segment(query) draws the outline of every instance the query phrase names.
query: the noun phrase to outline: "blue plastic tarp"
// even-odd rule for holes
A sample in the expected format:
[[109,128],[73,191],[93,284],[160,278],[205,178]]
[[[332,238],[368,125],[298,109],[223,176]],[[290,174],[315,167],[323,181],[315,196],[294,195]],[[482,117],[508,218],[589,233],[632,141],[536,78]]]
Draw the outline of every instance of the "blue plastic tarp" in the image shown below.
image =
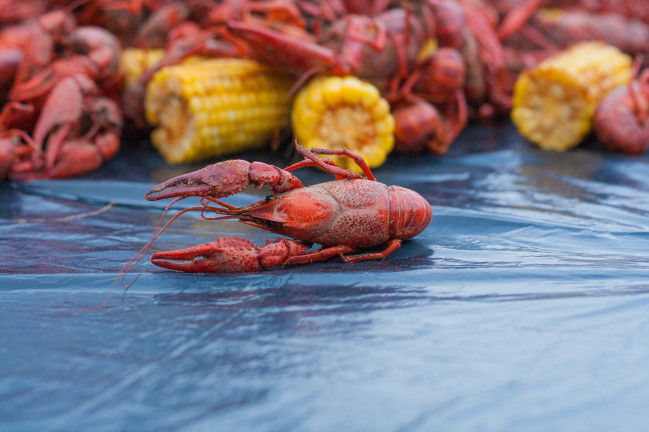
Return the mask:
[[[119,286],[102,310],[76,311],[102,304],[119,270],[150,238],[166,202],[149,203],[142,197],[155,183],[198,166],[169,167],[151,151],[127,149],[99,171],[78,180],[0,183],[0,430],[43,430],[332,431],[514,431],[645,431],[649,422],[649,183],[649,157],[614,155],[593,146],[564,153],[542,152],[522,140],[510,126],[468,128],[447,156],[396,156],[374,172],[380,181],[415,189],[431,203],[435,217],[427,229],[385,260],[346,264],[337,259],[313,265],[272,269],[253,274],[186,274],[163,270],[143,260],[127,279],[143,272],[126,293]],[[181,248],[223,236],[245,237],[261,244],[270,234],[233,221],[203,221],[198,214],[186,214],[155,242],[152,251]],[[307,184],[330,180],[326,173],[306,169],[297,173]],[[249,153],[241,156],[286,166],[280,155]],[[229,199],[236,206],[260,199],[252,191]]]

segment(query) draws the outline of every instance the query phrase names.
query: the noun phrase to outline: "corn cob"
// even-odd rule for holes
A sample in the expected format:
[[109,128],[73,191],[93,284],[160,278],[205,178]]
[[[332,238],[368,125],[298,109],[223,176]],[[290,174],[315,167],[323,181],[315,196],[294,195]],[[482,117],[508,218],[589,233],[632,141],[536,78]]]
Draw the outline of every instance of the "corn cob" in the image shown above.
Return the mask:
[[260,147],[269,142],[275,130],[288,124],[288,102],[286,96],[293,82],[290,77],[254,61],[241,59],[210,59],[164,68],[155,74],[148,86],[145,99],[145,109],[147,120],[150,124],[157,127],[151,134],[152,143],[169,163],[181,163]]
[[599,101],[612,89],[629,81],[631,73],[631,58],[614,47],[598,42],[582,42],[555,56],[549,58],[519,76],[514,89],[513,100],[512,119],[521,134],[542,148],[557,151],[564,151],[578,145],[592,127],[592,118]]
[[144,71],[152,67],[156,64],[163,58],[165,53],[163,49],[159,49],[145,50],[133,48],[129,48],[122,51],[120,62],[120,69],[124,79],[124,86],[127,86],[134,82]]
[[[134,82],[142,73],[158,64],[162,60],[166,52],[162,49],[149,49],[127,48],[122,51],[120,58],[120,70],[124,78],[123,85],[126,87]],[[205,60],[205,57],[197,56],[191,56],[180,63],[185,64]]]
[[[339,149],[346,148],[362,156],[370,167],[377,167],[383,164],[388,154],[394,148],[394,122],[388,102],[382,98],[378,89],[372,85],[349,75],[348,77],[324,77],[313,80],[300,90],[296,97],[291,116],[294,135],[306,148],[328,148]],[[356,172],[361,172],[354,162],[345,157],[333,156],[332,160],[338,165]]]

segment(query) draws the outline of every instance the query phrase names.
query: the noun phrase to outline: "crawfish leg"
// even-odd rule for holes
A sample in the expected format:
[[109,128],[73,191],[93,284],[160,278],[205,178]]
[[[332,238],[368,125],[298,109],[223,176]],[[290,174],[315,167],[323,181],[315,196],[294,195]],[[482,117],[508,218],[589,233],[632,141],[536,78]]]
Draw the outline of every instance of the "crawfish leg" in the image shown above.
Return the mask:
[[309,151],[302,146],[296,143],[296,148],[301,155],[310,160],[316,165],[320,166],[324,170],[334,175],[338,178],[352,179],[361,178],[359,175],[353,172],[339,167],[332,162],[327,163],[323,162],[323,159],[317,157],[316,154],[333,155],[338,155],[350,157],[361,169],[368,180],[376,180],[368,165],[361,156],[346,149],[326,149],[314,148]]
[[387,242],[385,250],[381,252],[369,253],[365,253],[351,256],[347,257],[343,257],[344,262],[356,262],[368,260],[380,259],[384,259],[401,246],[401,240],[397,239],[392,239]]
[[[305,159],[292,165],[283,169],[286,171],[291,171],[300,168],[313,166],[318,165],[319,167],[321,163],[313,161],[309,159]],[[335,165],[335,163],[329,158],[318,158],[327,165]],[[338,180],[344,179],[345,177],[337,174],[333,174],[336,178]]]
[[306,253],[290,257],[282,265],[299,265],[325,261],[337,255],[346,260],[344,256],[345,253],[353,253],[358,250],[349,246],[340,245],[332,247],[324,248],[314,252]]

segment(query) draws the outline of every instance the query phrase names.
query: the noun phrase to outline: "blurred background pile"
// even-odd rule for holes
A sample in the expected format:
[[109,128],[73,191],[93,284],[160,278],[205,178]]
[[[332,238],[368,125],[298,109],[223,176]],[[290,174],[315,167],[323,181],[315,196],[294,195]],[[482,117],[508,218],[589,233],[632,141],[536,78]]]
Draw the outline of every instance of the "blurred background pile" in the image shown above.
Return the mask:
[[645,153],[649,142],[649,75],[643,72],[644,54],[649,47],[649,1],[578,0],[570,3],[553,0],[437,0],[385,1],[241,0],[219,1],[110,0],[66,1],[4,0],[0,4],[0,179],[16,180],[71,177],[94,171],[124,147],[146,135],[168,163],[184,163],[266,146],[276,152],[293,136],[307,147],[348,148],[362,155],[371,167],[381,166],[392,152],[445,154],[468,122],[511,118],[521,134],[544,150],[565,151],[593,135],[611,151]]

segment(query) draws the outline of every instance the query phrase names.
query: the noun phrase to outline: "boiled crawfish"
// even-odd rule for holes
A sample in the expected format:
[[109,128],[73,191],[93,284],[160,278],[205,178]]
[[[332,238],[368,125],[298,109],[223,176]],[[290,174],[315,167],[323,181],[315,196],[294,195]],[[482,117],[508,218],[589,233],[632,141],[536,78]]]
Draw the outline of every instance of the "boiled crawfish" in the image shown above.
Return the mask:
[[6,177],[16,180],[69,177],[95,170],[106,160],[112,157],[119,149],[122,118],[118,105],[109,97],[115,98],[119,83],[117,70],[120,54],[120,47],[117,39],[104,29],[92,26],[77,27],[73,16],[61,9],[43,15],[35,22],[21,26],[15,26],[2,34],[12,36],[26,32],[29,41],[21,49],[21,54],[13,83],[0,117],[0,181]]
[[[336,256],[350,262],[384,258],[400,247],[402,241],[414,237],[427,227],[433,217],[430,204],[416,192],[397,186],[388,186],[378,182],[363,159],[348,150],[313,149],[309,151],[296,143],[297,150],[305,159],[285,169],[259,162],[232,160],[214,164],[194,172],[173,178],[158,185],[146,194],[148,201],[170,198],[202,197],[201,206],[186,209],[177,214],[170,222],[184,212],[192,210],[223,215],[215,219],[237,219],[245,224],[290,237],[258,246],[244,239],[228,237],[190,248],[153,254],[150,262],[161,267],[188,272],[250,272],[278,265],[293,265],[320,262]],[[271,187],[272,196],[244,207],[235,207],[217,200],[242,191],[250,185]],[[317,166],[337,177],[335,181],[305,187],[290,171],[306,166]],[[344,155],[353,159],[362,170],[365,177],[337,166],[329,159],[318,158],[316,154],[333,155]],[[382,246],[383,251],[362,253],[361,249]],[[311,252],[307,251],[315,243],[322,245],[321,249]]]
[[[497,8],[507,12],[498,31],[498,37],[506,44],[506,49],[515,52],[510,57],[519,63],[522,58],[531,55],[544,58],[583,40],[599,40],[614,46],[631,55],[645,54],[649,48],[649,4],[645,1],[622,1],[614,8],[612,2],[599,0],[579,1],[572,3],[549,0],[531,0],[512,8],[498,3]],[[521,69],[524,65],[512,68]]]
[[193,0],[188,2],[172,2],[159,7],[140,25],[133,39],[133,45],[143,49],[164,48],[166,54],[157,64],[145,71],[124,89],[122,96],[122,104],[125,116],[133,121],[138,128],[147,127],[144,111],[144,97],[148,83],[155,73],[164,67],[177,64],[192,56],[198,56],[214,58],[251,58],[253,53],[246,43],[225,30],[227,22],[245,21],[256,25],[273,27],[280,26],[286,28],[294,26],[302,31],[304,24],[292,2],[281,0],[242,1],[236,0],[227,0],[220,2],[205,0]]
[[628,85],[621,86],[609,92],[600,103],[593,118],[593,127],[598,138],[608,150],[630,154],[644,154],[649,147],[649,69],[639,73],[640,65],[643,59],[640,55],[636,60],[632,79]]
[[452,47],[442,47],[423,60],[415,69],[410,76],[398,90],[387,96],[391,103],[392,113],[395,120],[395,151],[402,153],[417,153],[427,150],[440,154],[445,153],[467,122],[468,114],[463,86],[465,81],[465,64],[459,52]]
[[[96,170],[107,160],[113,157],[119,149],[122,120],[121,113],[115,102],[108,98],[101,96],[94,82],[83,75],[62,79],[50,93],[31,137],[24,133],[18,134],[25,142],[13,146],[13,164],[7,176],[14,180],[25,180],[47,178],[62,178],[76,176]],[[65,101],[65,108],[61,109],[62,101]],[[8,131],[15,134],[19,131]]]

